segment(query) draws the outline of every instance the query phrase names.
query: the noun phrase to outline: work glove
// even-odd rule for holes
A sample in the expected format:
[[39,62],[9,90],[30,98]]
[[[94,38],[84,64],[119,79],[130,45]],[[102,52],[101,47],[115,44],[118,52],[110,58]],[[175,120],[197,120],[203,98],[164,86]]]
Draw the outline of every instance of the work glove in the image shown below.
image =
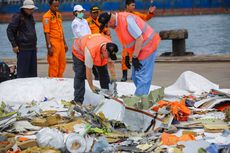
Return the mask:
[[132,64],[134,67],[135,71],[139,71],[142,67],[142,65],[139,61],[137,57],[134,58],[133,56],[132,60]]
[[114,91],[113,92],[113,96],[116,97],[118,96],[117,86],[117,82],[115,82],[117,81],[113,82],[113,87]]
[[113,84],[116,83],[117,80],[115,79],[111,79],[109,84]]
[[103,96],[104,96],[104,98],[108,99],[117,97],[117,91],[113,89],[101,89],[100,93],[99,94]]
[[100,89],[98,87],[94,86],[90,87],[93,93],[99,94],[100,93]]
[[128,69],[130,69],[131,68],[130,59],[128,55],[126,56],[125,57],[125,64]]
[[111,96],[112,96],[116,97],[117,95],[117,84],[115,80],[111,80],[109,84],[109,91],[111,92]]

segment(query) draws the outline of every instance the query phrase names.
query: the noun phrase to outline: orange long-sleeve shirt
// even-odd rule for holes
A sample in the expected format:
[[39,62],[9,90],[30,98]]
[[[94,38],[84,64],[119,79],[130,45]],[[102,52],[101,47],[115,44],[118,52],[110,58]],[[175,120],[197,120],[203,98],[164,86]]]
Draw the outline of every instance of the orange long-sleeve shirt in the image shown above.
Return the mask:
[[151,19],[151,18],[155,15],[150,13],[146,14],[135,11],[131,12],[129,12],[138,16],[144,20],[147,21]]
[[56,15],[51,12],[51,10],[47,11],[43,16],[42,22],[43,24],[44,33],[49,33],[50,37],[53,38],[59,39],[63,39],[63,35],[62,20],[61,14],[58,12],[56,12]]
[[[92,35],[93,34],[98,33],[100,33],[100,28],[99,30],[100,24],[98,20],[98,17],[95,21],[91,16],[86,19],[91,30]],[[109,28],[104,28],[102,32],[102,34],[109,36],[111,39],[110,32]]]

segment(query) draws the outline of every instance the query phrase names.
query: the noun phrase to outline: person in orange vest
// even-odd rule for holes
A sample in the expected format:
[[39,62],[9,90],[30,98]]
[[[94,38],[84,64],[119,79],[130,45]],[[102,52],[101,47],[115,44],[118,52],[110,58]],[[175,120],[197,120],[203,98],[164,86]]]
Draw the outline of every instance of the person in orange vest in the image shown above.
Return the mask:
[[104,28],[103,31],[100,31],[99,26],[100,28],[100,23],[98,22],[98,18],[100,11],[100,10],[98,6],[92,6],[90,9],[90,16],[86,19],[91,30],[92,35],[93,34],[97,33],[101,33],[109,37],[110,38],[111,38],[110,33],[110,32],[109,28]]
[[[145,13],[141,13],[133,10],[135,10],[135,0],[126,0],[126,12],[129,12],[138,16],[144,20],[144,21],[148,21],[149,20],[154,16],[154,11],[155,13],[156,7],[154,6],[150,6],[149,10],[148,12],[144,14]],[[122,73],[123,75],[121,81],[123,82],[127,81],[128,69],[132,68],[131,67],[131,65],[129,65],[129,61],[131,57],[132,59],[132,55],[130,55],[127,53],[125,49],[123,49],[122,54],[122,59],[121,63]]]
[[[84,18],[85,14],[85,9],[80,5],[75,5],[73,9],[73,14],[75,17],[73,21],[72,22],[71,26],[75,40],[76,38],[80,38],[86,35],[91,34],[91,29],[89,27],[87,20]],[[93,71],[94,77],[95,80],[99,80],[98,77],[98,73],[95,67],[93,67]]]
[[109,27],[114,29],[117,36],[120,42],[127,52],[132,55],[132,79],[136,87],[135,95],[139,96],[146,95],[149,93],[154,68],[154,64],[156,55],[156,51],[158,46],[160,42],[160,38],[159,34],[155,32],[153,28],[147,23],[139,17],[130,13],[126,12],[113,13],[105,12],[100,15],[98,20],[101,24],[100,29],[103,29],[107,25]]
[[49,0],[50,10],[46,12],[43,16],[42,20],[44,32],[45,34],[46,44],[48,51],[48,57],[47,57],[49,65],[48,74],[49,77],[63,77],[66,65],[66,52],[68,51],[68,47],[66,44],[63,31],[62,24],[62,17],[60,13],[58,11],[59,4],[59,0]]
[[92,77],[92,69],[95,65],[97,69],[99,74],[99,80],[101,88],[105,91],[105,92],[109,90],[109,86],[110,80],[107,67],[108,59],[115,60],[117,59],[116,54],[118,52],[118,48],[116,44],[112,43],[110,39],[105,36],[101,34],[91,34],[83,37],[79,39],[75,39],[72,47],[73,59],[75,76],[74,77],[74,100],[71,102],[80,105],[82,105],[84,100],[85,88],[85,78],[86,78],[90,88],[94,93],[97,93],[101,90],[93,84]]
[[[107,27],[102,30],[104,31],[100,31],[99,26],[100,28],[100,23],[98,22],[98,18],[100,11],[99,7],[94,5],[90,9],[90,15],[87,19],[88,24],[90,28],[92,34],[100,33],[106,36],[111,39],[110,31]],[[115,71],[112,70],[115,70],[114,65],[111,60],[110,62],[109,60],[108,65],[108,67],[111,73],[112,80],[116,80],[116,76]],[[94,68],[93,66],[93,71],[95,75],[95,73],[96,68]]]

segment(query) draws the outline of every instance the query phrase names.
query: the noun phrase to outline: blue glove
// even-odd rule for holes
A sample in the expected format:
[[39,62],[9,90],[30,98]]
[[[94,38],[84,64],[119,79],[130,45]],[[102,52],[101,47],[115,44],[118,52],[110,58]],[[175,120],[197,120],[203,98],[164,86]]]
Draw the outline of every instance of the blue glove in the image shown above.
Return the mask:
[[142,67],[142,65],[139,61],[137,57],[134,58],[133,56],[132,60],[132,64],[134,67],[135,71],[139,71]]

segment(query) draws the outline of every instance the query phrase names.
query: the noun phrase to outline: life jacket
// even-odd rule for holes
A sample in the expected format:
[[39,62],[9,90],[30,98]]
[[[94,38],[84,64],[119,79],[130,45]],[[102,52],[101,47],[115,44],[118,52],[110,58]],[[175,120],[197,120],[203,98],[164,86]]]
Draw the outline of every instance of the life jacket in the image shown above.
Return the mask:
[[160,42],[160,37],[158,33],[154,32],[154,29],[150,26],[144,21],[139,17],[133,14],[126,12],[119,12],[121,13],[117,13],[117,17],[118,23],[117,28],[116,26],[115,31],[119,40],[123,46],[123,47],[129,54],[133,54],[136,40],[130,35],[128,29],[127,16],[131,15],[132,16],[134,17],[136,22],[138,26],[141,30],[142,32],[142,36],[144,40],[142,46],[142,48],[138,56],[139,61],[140,60],[143,60],[150,56],[157,48]]
[[170,102],[163,100],[159,101],[156,106],[155,106],[150,109],[156,112],[158,112],[159,109],[163,107],[169,107],[172,115],[175,116],[173,117],[179,121],[183,121],[188,119],[188,117],[191,113],[190,109],[186,106],[185,102],[186,98],[183,98],[180,102],[176,101],[170,101]]
[[75,39],[72,48],[72,52],[75,57],[84,62],[85,60],[85,48],[86,46],[89,50],[91,56],[93,60],[94,65],[99,66],[103,66],[107,64],[108,62],[108,58],[102,56],[101,49],[101,45],[105,43],[111,42],[111,40],[105,36],[104,36],[101,34],[90,34],[78,39]]

